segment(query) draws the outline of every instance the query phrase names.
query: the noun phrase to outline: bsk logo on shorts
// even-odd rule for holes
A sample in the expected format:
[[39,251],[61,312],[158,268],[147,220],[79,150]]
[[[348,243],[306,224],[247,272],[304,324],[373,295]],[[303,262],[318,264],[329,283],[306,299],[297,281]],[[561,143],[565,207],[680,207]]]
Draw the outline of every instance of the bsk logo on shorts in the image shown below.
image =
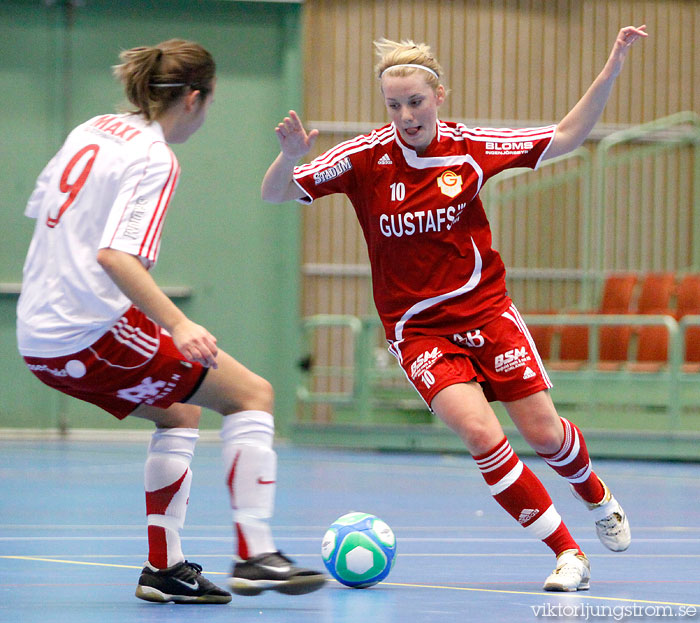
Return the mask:
[[411,365],[411,377],[415,380],[418,376],[422,376],[425,372],[431,368],[437,360],[443,356],[443,354],[437,346],[431,351],[426,351],[417,357],[415,361]]
[[149,399],[155,398],[167,384],[166,381],[155,381],[150,377],[146,377],[139,385],[129,388],[122,389],[117,392],[117,397],[139,404]]
[[418,356],[415,361],[411,364],[411,378],[415,381],[419,376],[427,388],[429,388],[435,383],[435,377],[429,370],[443,354],[439,348],[435,346],[432,350],[428,350]]
[[527,362],[531,361],[531,357],[528,353],[526,347],[511,349],[500,355],[496,356],[494,363],[495,371],[501,373],[507,373],[518,368],[525,366]]

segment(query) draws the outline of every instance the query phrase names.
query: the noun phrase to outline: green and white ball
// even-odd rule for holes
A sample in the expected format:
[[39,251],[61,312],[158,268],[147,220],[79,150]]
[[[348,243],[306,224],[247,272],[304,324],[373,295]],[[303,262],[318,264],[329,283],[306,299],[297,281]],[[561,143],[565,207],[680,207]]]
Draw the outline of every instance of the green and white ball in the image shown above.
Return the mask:
[[389,525],[374,515],[360,512],[351,512],[340,517],[330,526],[324,536],[322,544],[322,557],[328,571],[340,583],[353,588],[364,588],[372,586],[385,579],[393,567],[396,555],[396,538]]

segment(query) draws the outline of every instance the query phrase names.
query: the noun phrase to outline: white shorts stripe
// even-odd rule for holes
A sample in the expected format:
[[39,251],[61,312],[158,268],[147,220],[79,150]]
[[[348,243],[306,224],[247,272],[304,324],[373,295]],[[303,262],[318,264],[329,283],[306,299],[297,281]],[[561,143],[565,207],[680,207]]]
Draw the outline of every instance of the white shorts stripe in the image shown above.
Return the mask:
[[395,341],[389,343],[388,351],[398,360],[399,364],[403,364],[403,357],[400,349],[400,345],[403,340]]
[[[159,341],[153,339],[139,329],[128,325],[124,326],[120,326],[115,325],[110,330],[114,336],[115,340],[144,356],[150,359],[158,350]],[[144,337],[149,339],[145,341]]]
[[[129,325],[125,317],[121,317],[109,330],[115,341],[134,351],[148,360],[152,359],[158,352],[160,345],[160,341],[159,337],[150,335],[144,332],[140,328]],[[99,355],[91,346],[89,349],[95,356],[99,360],[114,368],[123,369],[133,369],[142,366],[144,362],[140,362],[134,366],[123,366],[115,364]]]
[[147,349],[154,350],[158,348],[159,341],[156,337],[149,335],[139,328],[135,328],[129,325],[121,323],[118,323],[112,328],[113,332],[118,333],[123,339],[132,340]]
[[509,308],[510,314],[507,312],[503,314],[515,323],[526,338],[537,363],[537,365],[548,388],[554,387],[547,373],[534,341],[527,327],[527,326],[514,304]]

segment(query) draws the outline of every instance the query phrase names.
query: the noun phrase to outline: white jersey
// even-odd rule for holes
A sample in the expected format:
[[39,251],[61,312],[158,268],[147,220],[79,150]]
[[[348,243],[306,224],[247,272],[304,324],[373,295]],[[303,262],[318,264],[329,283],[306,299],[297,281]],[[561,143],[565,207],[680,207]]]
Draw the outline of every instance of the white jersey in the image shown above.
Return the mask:
[[156,262],[165,215],[179,177],[179,163],[165,141],[162,129],[157,122],[148,123],[141,116],[124,114],[94,117],[72,131],[59,151],[40,174],[24,214],[37,220],[34,233],[24,267],[22,290],[18,304],[17,334],[19,351],[23,356],[52,357],[74,353],[92,344],[119,319],[131,303],[96,261],[98,249],[107,247],[126,252],[140,258],[145,267],[149,268]]

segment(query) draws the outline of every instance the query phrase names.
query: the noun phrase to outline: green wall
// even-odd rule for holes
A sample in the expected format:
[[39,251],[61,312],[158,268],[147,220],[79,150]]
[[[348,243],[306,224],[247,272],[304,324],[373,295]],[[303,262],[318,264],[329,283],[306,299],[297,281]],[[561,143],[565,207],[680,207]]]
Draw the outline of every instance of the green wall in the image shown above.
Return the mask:
[[[0,226],[4,232],[0,252],[0,402],[0,427],[134,427],[151,426],[132,418],[121,424],[104,412],[44,388],[25,368],[15,348],[15,307],[17,298],[12,285],[21,282],[21,267],[34,224],[22,214],[37,175],[72,127],[93,115],[111,111],[123,104],[121,89],[111,75],[119,50],[175,37],[197,40],[212,52],[217,62],[217,92],[206,123],[186,144],[173,146],[183,168],[179,187],[167,218],[158,266],[153,273],[160,285],[190,287],[192,295],[176,300],[191,318],[207,327],[218,339],[220,347],[272,382],[276,389],[278,430],[283,433],[294,409],[299,345],[299,234],[298,211],[289,206],[270,206],[261,202],[259,190],[263,173],[279,149],[272,128],[289,108],[299,106],[301,87],[300,5],[257,2],[91,0],[73,9],[65,1],[48,8],[42,0],[4,0],[0,5],[0,78],[2,82],[0,128],[3,139],[0,154]],[[203,427],[218,427],[219,417],[209,413],[203,419]]]

